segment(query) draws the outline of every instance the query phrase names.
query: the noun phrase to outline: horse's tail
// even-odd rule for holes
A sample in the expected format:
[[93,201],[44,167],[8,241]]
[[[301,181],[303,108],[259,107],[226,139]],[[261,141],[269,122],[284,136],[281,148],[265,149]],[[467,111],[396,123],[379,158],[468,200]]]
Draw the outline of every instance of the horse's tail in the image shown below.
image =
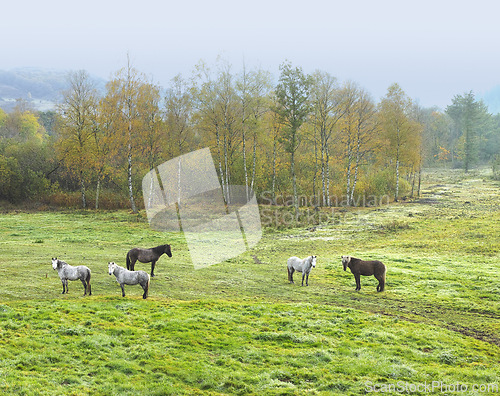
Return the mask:
[[144,290],[143,298],[146,299],[148,297],[150,282],[150,277],[151,276],[147,275],[147,281],[146,286]]
[[90,282],[91,278],[91,273],[90,268],[87,273],[86,279],[87,285],[87,290],[89,294],[90,296],[91,294],[91,286]]
[[130,268],[129,268],[131,263],[130,256],[130,251],[129,251],[126,256],[126,266],[127,270],[130,270]]
[[383,273],[379,282],[379,286],[380,286],[378,291],[380,292],[384,291],[386,280],[386,268],[384,264]]

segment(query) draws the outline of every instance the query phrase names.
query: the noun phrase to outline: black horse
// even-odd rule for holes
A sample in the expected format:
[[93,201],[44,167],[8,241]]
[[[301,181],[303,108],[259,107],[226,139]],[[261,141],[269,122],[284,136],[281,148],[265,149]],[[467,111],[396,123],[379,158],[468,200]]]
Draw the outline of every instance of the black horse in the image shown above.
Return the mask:
[[126,259],[126,265],[128,270],[133,271],[135,266],[136,261],[143,263],[151,262],[151,277],[155,277],[154,272],[155,265],[161,255],[166,253],[170,257],[172,257],[171,248],[170,244],[166,244],[151,248],[146,249],[142,248],[134,248],[130,250],[127,254]]

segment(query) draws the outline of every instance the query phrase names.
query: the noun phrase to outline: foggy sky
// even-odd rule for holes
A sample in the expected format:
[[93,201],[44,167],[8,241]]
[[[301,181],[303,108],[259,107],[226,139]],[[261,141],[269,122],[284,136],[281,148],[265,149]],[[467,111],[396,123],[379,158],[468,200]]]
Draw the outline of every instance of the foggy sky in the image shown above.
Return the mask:
[[328,72],[342,81],[353,80],[370,92],[377,101],[383,96],[391,83],[398,82],[408,95],[426,107],[436,105],[444,109],[454,96],[472,90],[480,95],[500,83],[500,65],[498,7],[495,1],[444,1],[434,0],[406,1],[378,0],[368,1],[268,0],[228,1],[224,0],[128,1],[85,0],[75,3],[65,0],[10,1],[0,7],[0,69],[7,70],[19,67],[40,67],[61,70],[84,70],[106,79],[125,65],[128,52],[134,67],[165,87],[177,73],[188,78],[200,58],[212,66],[219,54],[232,64],[234,73],[240,71],[244,62],[247,67],[261,67],[278,77],[280,64],[287,59],[308,73],[318,69]]

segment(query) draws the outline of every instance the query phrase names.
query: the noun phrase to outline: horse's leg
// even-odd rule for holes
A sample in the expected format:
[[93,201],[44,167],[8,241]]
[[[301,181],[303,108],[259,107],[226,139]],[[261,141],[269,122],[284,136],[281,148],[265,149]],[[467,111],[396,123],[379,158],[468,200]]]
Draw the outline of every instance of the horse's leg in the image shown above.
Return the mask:
[[304,279],[306,274],[305,271],[302,273],[302,285],[301,286],[305,285],[304,284]]
[[295,271],[296,270],[292,267],[291,269],[290,267],[289,273],[290,283],[294,284],[292,283],[294,283],[293,279],[293,275]]
[[66,290],[65,283],[65,281],[61,279],[62,284],[63,288],[62,294],[65,294]]
[[356,289],[354,290],[359,291],[361,289],[360,278],[360,274],[354,274],[355,279],[356,283]]
[[152,277],[156,276],[154,274],[154,269],[156,264],[156,260],[153,260],[151,264],[151,277]]
[[84,279],[80,279],[83,285],[84,289],[84,297],[87,293],[87,284],[85,280]]
[[91,296],[92,295],[91,290],[91,286],[90,279],[91,277],[89,272],[87,280],[87,285],[89,296]]
[[308,279],[309,273],[310,272],[306,273],[306,286],[308,286]]
[[120,284],[122,292],[122,297],[125,297],[124,284]]
[[142,287],[144,291],[143,295],[143,299],[146,299],[147,298],[148,290],[148,283],[147,281],[142,283],[141,282],[141,287]]
[[382,292],[384,289],[385,284],[384,275],[382,275],[375,278],[379,281],[379,282],[377,286],[377,292]]

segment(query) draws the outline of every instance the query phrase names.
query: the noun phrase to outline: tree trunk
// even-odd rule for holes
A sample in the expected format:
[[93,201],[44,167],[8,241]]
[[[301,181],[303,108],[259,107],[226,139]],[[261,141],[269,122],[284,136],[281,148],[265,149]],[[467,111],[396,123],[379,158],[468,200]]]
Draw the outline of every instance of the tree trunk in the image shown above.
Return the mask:
[[354,177],[353,184],[351,189],[350,202],[353,203],[354,201],[354,195],[356,184],[357,184],[359,167],[361,159],[361,139],[359,130],[358,128],[356,147],[356,156],[354,173]]
[[329,207],[331,206],[330,189],[330,183],[329,164],[329,152],[327,144],[325,147],[326,157],[326,182],[327,206]]
[[418,184],[417,196],[420,197],[421,185],[422,169],[422,165],[420,162],[419,167]]
[[[247,201],[249,199],[249,195],[248,176],[247,168],[246,155],[246,137],[244,121],[242,123],[242,142],[243,160],[243,164],[245,183]],[[245,116],[244,111],[244,105],[243,108],[243,121]]]
[[86,192],[84,180],[83,176],[83,172],[80,172],[80,177],[81,193],[82,203],[82,207],[85,208],[87,207],[86,198]]
[[95,209],[98,210],[99,208],[99,201],[100,189],[101,179],[99,174],[98,177],[96,189]]
[[316,197],[317,193],[316,190],[317,170],[317,162],[318,157],[317,148],[316,127],[314,129],[314,156],[315,160],[314,164],[313,183],[313,205],[317,207],[317,201]]
[[325,152],[324,135],[324,131],[321,131],[321,169],[322,189],[322,201],[321,205],[322,207],[326,205],[326,184],[325,175],[326,171],[325,166]]
[[222,160],[220,146],[220,134],[217,126],[216,129],[216,137],[217,149],[219,165],[219,169],[221,184],[223,195],[225,199],[225,194],[226,190],[225,185],[225,181],[222,163]]
[[[250,188],[251,193],[254,189],[254,185],[256,176],[256,155],[257,137],[255,132],[254,134],[253,145],[253,149],[252,168],[252,178]],[[250,198],[250,197],[247,191],[247,200],[251,199]]]
[[131,206],[133,213],[137,213],[137,207],[136,207],[133,195],[132,171],[132,157],[130,145],[129,144],[128,164],[128,185],[129,195]]
[[395,198],[395,202],[398,202],[399,194],[399,165],[400,163],[399,158],[397,158],[396,163],[396,187]]
[[348,140],[347,149],[347,156],[348,160],[347,167],[347,190],[346,194],[347,206],[350,206],[351,186],[351,171],[352,155],[352,151],[350,146],[350,140]]
[[276,194],[275,190],[276,182],[276,166],[277,146],[277,137],[275,134],[273,141],[273,150],[272,171],[272,189],[273,205],[276,205]]
[[299,213],[298,199],[296,182],[295,165],[294,160],[295,162],[295,150],[292,150],[291,155],[291,171],[292,175],[293,193],[293,200],[295,211],[295,219],[296,223],[298,221]]

